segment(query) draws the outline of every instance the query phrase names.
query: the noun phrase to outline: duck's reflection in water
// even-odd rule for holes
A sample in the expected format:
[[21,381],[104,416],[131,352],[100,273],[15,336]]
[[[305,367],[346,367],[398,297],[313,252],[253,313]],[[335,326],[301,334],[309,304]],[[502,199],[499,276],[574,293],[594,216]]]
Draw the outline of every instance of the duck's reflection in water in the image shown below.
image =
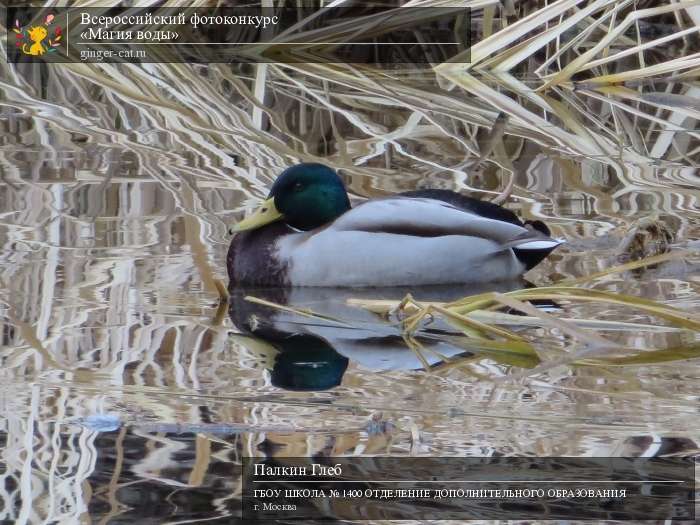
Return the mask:
[[[371,371],[414,370],[437,365],[447,359],[472,354],[469,350],[443,341],[444,336],[456,336],[462,333],[437,319],[413,338],[425,349],[420,358],[407,344],[399,324],[390,322],[369,310],[349,304],[349,300],[389,300],[398,302],[410,292],[417,301],[448,302],[470,295],[490,291],[503,292],[521,288],[527,283],[517,280],[480,286],[436,286],[407,289],[398,287],[358,289],[318,288],[231,288],[229,314],[233,323],[242,333],[238,338],[239,342],[267,359],[273,386],[289,390],[313,391],[330,389],[340,385],[350,360]],[[285,310],[250,301],[248,296],[291,308]],[[319,315],[311,317],[300,314],[297,310],[307,310]]]

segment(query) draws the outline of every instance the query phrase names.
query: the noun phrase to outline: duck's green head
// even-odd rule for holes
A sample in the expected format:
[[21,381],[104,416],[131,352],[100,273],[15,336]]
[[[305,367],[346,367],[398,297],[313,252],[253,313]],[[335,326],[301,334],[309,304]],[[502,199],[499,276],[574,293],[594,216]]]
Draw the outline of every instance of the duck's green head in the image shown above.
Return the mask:
[[251,215],[229,229],[231,233],[255,229],[280,219],[294,228],[302,230],[310,230],[330,223],[350,208],[350,202],[343,183],[334,170],[325,165],[314,163],[304,163],[290,167],[279,176],[273,185],[266,201]]

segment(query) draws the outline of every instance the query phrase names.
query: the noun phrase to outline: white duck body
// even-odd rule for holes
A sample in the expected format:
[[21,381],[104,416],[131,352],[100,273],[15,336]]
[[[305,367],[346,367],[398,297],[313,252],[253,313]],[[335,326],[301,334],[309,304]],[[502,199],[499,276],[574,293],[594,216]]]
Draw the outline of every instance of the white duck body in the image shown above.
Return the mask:
[[392,286],[410,283],[416,285],[485,282],[513,279],[523,274],[528,267],[521,254],[531,251],[548,253],[560,243],[541,232],[523,225],[487,217],[436,199],[398,196],[367,201],[349,210],[329,225],[306,232],[291,233],[276,239],[272,254],[285,268],[288,281],[295,286]]

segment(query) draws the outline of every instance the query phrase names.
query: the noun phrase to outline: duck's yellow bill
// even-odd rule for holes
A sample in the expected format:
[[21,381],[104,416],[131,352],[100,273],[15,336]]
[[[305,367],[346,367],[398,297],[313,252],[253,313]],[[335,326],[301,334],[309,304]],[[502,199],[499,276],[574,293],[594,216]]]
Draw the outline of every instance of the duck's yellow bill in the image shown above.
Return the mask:
[[251,215],[239,222],[233,225],[229,230],[230,234],[258,228],[280,219],[282,215],[277,209],[274,202],[274,198],[270,198],[263,202],[261,206]]

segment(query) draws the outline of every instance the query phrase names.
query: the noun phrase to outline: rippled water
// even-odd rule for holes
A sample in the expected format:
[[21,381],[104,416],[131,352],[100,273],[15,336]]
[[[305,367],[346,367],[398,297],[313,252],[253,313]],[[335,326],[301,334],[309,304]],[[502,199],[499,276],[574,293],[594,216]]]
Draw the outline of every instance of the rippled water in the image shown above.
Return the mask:
[[[253,69],[157,64],[142,67],[70,64],[54,67],[2,64],[0,130],[0,308],[2,326],[0,424],[4,471],[0,475],[0,520],[19,523],[75,523],[89,517],[97,523],[160,523],[166,518],[227,523],[240,512],[240,458],[252,455],[632,455],[698,452],[698,359],[640,366],[573,366],[561,357],[581,350],[579,343],[554,328],[527,328],[540,353],[540,363],[428,341],[427,368],[403,342],[396,326],[347,302],[347,298],[400,299],[410,290],[419,299],[442,299],[473,294],[476,289],[310,290],[245,290],[249,294],[354,322],[354,329],[256,306],[235,295],[229,309],[220,307],[214,279],[225,280],[226,226],[256,204],[281,168],[297,160],[322,160],[340,169],[354,196],[371,196],[420,187],[501,191],[504,172],[494,165],[470,171],[464,144],[475,146],[473,133],[496,115],[475,93],[458,92],[429,75],[413,77],[407,88],[436,92],[418,126],[406,124],[422,102],[405,91],[405,106],[380,85],[374,92],[337,83],[335,122],[328,119],[327,96],[313,71],[269,67],[268,115],[251,108]],[[608,141],[598,152],[558,133],[516,122],[508,131],[506,146],[513,159],[516,186],[507,206],[528,218],[541,218],[568,243],[526,277],[537,285],[590,274],[624,261],[619,245],[638,220],[654,214],[674,233],[673,249],[687,251],[686,256],[649,269],[612,275],[588,286],[650,298],[696,312],[700,303],[700,258],[692,242],[700,237],[697,154],[664,151],[656,164],[627,144],[615,160]],[[599,332],[639,351],[697,342],[692,333],[661,328],[657,320],[623,308],[578,303],[562,306],[567,317],[650,323],[649,330]],[[679,118],[673,141],[684,144],[698,140],[695,120]],[[605,101],[593,97],[580,99],[598,119],[611,118]],[[661,148],[665,130],[639,121],[647,142]],[[379,136],[407,125],[392,138],[366,137],[363,125]],[[522,107],[535,112],[527,91],[522,92]],[[494,78],[481,79],[496,90]]]

